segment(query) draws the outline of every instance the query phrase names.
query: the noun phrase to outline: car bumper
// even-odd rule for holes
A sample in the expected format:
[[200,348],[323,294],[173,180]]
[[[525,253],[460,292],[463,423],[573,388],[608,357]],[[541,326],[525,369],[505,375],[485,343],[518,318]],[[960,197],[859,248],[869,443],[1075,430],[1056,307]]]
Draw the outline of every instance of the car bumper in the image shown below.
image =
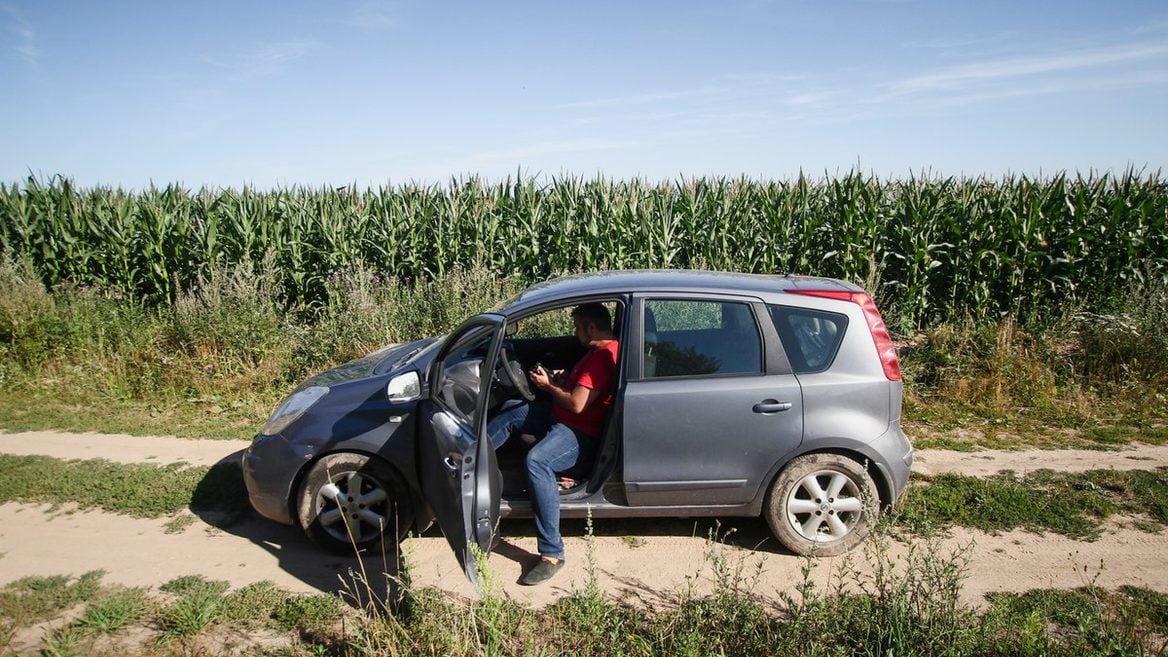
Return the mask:
[[907,438],[898,424],[894,424],[890,429],[868,446],[879,456],[875,462],[887,484],[887,491],[889,498],[887,502],[889,506],[895,505],[907,485],[913,460],[913,450]]
[[271,436],[257,435],[242,457],[243,476],[251,505],[261,516],[283,524],[294,524],[290,503],[293,486],[302,467],[312,454],[294,447],[280,435]]

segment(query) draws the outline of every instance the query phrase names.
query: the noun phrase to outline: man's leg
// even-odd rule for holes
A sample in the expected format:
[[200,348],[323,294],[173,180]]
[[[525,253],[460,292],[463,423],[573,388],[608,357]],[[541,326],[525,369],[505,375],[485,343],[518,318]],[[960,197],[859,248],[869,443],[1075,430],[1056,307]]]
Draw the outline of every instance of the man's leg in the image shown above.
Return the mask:
[[501,411],[493,418],[488,421],[487,434],[494,448],[498,449],[506,442],[515,430],[520,429],[525,433],[541,435],[545,432],[550,419],[550,405],[545,402],[533,402],[529,403],[518,400],[512,400],[505,403]]
[[557,423],[552,425],[544,438],[537,443],[527,455],[526,463],[533,505],[533,512],[538,540],[538,550],[541,556],[561,560],[565,557],[559,525],[559,494],[555,473],[570,469],[578,462],[583,446],[587,452],[591,438],[577,432],[562,424]]

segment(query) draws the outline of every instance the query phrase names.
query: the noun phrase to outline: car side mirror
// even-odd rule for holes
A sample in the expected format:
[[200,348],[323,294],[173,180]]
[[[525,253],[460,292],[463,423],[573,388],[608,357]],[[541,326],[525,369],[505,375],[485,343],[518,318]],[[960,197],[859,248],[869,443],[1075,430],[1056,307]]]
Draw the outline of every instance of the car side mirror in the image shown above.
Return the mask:
[[415,400],[421,398],[421,384],[419,376],[417,372],[412,370],[394,377],[388,382],[386,391],[388,402],[403,402]]
[[519,322],[508,322],[504,329],[505,337],[510,338],[517,334],[519,330]]

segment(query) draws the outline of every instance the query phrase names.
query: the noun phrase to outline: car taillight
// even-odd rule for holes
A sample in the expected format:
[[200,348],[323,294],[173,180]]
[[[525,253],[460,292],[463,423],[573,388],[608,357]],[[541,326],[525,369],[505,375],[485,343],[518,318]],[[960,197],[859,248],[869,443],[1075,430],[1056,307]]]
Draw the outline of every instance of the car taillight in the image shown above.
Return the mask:
[[886,378],[891,381],[901,381],[901,375],[898,358],[885,324],[871,297],[867,293],[841,290],[790,289],[785,291],[794,294],[847,301],[855,303],[861,307],[877,350]]

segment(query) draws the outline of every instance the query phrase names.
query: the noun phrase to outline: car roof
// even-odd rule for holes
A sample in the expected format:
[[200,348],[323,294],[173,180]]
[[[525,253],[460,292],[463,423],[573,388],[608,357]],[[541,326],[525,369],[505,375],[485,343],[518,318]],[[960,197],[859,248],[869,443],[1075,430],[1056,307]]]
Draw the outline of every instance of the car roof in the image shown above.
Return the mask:
[[846,282],[829,278],[795,275],[754,274],[698,270],[663,269],[659,270],[623,270],[594,272],[560,277],[529,287],[501,308],[503,313],[557,299],[619,293],[644,292],[714,292],[738,294],[764,294],[801,289],[819,289],[861,292],[862,288]]

